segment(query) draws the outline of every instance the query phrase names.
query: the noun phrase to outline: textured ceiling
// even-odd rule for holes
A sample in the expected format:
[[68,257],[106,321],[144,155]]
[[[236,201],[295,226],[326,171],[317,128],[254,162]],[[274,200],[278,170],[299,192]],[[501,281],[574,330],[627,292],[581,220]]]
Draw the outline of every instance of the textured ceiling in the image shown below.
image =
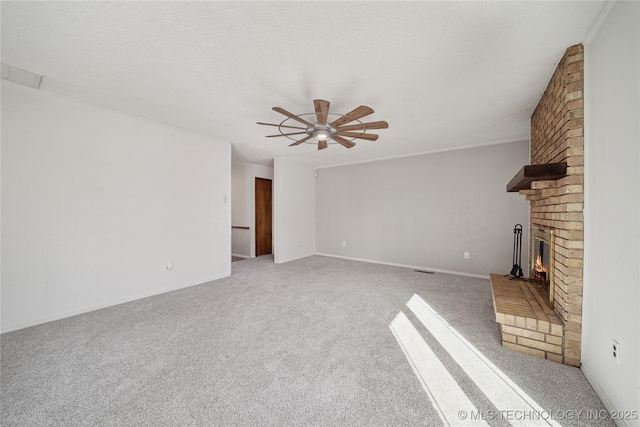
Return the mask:
[[[184,128],[232,143],[234,160],[265,163],[279,155],[318,166],[335,165],[424,152],[527,139],[530,116],[566,47],[583,42],[605,4],[599,1],[540,2],[1,2],[2,62],[43,75],[41,89]],[[264,138],[275,129],[255,124],[259,121],[277,123],[286,118],[270,109],[276,105],[296,114],[313,112],[313,98],[329,99],[332,113],[345,113],[362,104],[376,111],[364,121],[385,120],[391,127],[376,132],[381,136],[376,142],[362,141],[348,150],[336,144],[321,152],[313,145],[290,146],[287,138]]]

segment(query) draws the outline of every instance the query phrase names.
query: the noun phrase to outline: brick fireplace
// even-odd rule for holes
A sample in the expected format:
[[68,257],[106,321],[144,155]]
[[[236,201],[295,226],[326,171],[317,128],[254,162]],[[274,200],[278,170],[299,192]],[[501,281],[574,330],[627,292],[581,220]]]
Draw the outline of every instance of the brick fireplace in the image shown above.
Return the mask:
[[[540,339],[533,341],[525,335],[540,331],[536,329],[518,328],[519,335],[505,334],[504,329],[514,332],[512,326],[499,321],[508,319],[499,312],[496,300],[496,282],[500,281],[497,275],[492,275],[496,318],[500,325],[504,346],[574,366],[580,366],[582,318],[583,250],[583,185],[584,181],[583,130],[584,125],[583,88],[583,45],[575,45],[566,50],[531,118],[530,160],[532,165],[545,165],[566,163],[566,176],[556,179],[533,180],[528,189],[518,190],[530,203],[530,240],[540,228],[553,234],[553,257],[549,274],[553,277],[552,303],[553,311],[547,312],[538,304],[539,296],[533,291],[522,292],[533,313],[539,315],[535,322],[547,322],[551,319],[557,333],[562,326],[562,335],[536,335]],[[551,337],[556,346],[551,352],[548,345]],[[529,267],[536,261],[529,259]],[[541,319],[543,313],[547,320]]]

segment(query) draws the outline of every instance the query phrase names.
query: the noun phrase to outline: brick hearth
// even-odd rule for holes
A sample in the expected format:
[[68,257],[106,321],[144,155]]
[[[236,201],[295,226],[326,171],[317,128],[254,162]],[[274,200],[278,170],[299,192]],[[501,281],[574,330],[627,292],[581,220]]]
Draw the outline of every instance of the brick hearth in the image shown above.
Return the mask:
[[492,273],[491,277],[493,301],[496,314],[496,320],[499,325],[502,341],[504,347],[524,353],[562,363],[563,359],[563,347],[564,325],[559,316],[547,304],[547,297],[535,283],[520,279],[512,279]]

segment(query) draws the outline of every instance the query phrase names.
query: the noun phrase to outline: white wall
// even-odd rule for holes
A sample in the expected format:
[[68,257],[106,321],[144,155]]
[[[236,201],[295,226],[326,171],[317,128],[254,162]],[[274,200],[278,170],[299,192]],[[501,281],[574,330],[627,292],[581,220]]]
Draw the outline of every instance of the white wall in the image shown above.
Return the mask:
[[[585,276],[583,310],[582,369],[609,410],[635,410],[640,412],[640,138],[640,2],[616,2],[599,29],[586,44],[586,115],[585,168]],[[612,342],[615,338],[620,344],[620,364],[612,357]],[[636,420],[626,424],[638,426],[640,421]]]
[[[223,203],[223,195],[230,196],[230,145],[172,127],[2,81],[2,330],[7,331],[174,289],[228,276],[230,272],[230,203]],[[166,262],[174,262],[173,270],[166,270]]]
[[[528,163],[528,142],[518,142],[322,169],[318,170],[316,193],[317,217],[317,251],[322,254],[437,270],[485,276],[493,272],[508,274],[512,266],[514,224],[521,223],[524,229],[522,259],[525,276],[528,257],[528,202],[519,193],[506,193],[506,185],[519,169]],[[470,252],[470,259],[463,259],[464,252]]]
[[239,162],[234,162],[232,165],[232,226],[250,227],[250,230],[234,229],[232,235],[232,253],[235,255],[249,257],[255,257],[255,178],[273,179],[274,175],[274,168],[258,164]]
[[274,203],[273,207],[274,221],[273,237],[274,249],[274,259],[277,264],[313,255],[316,249],[316,234],[315,186],[314,167],[283,158],[276,158],[274,165],[274,178],[273,193]]

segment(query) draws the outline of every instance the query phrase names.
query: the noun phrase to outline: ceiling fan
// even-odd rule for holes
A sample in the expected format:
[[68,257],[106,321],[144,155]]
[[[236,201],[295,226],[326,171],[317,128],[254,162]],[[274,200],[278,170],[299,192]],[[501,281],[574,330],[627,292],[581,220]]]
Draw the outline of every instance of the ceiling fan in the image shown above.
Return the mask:
[[[307,113],[295,115],[279,107],[272,107],[275,111],[288,117],[280,123],[276,124],[257,122],[257,124],[278,127],[280,134],[270,135],[266,137],[286,137],[295,141],[289,146],[295,146],[305,143],[318,143],[318,151],[327,148],[330,139],[347,148],[352,148],[355,144],[354,139],[362,139],[372,141],[378,140],[378,135],[365,132],[372,129],[388,129],[388,122],[382,121],[363,123],[360,119],[375,112],[370,107],[360,106],[345,114],[329,113],[330,101],[315,99],[314,104],[315,113]],[[299,130],[295,132],[283,133],[283,128]],[[293,122],[288,121],[292,120],[305,126],[292,126]],[[316,116],[306,120],[303,116]],[[329,123],[329,116],[333,116],[333,120]],[[297,135],[306,135],[302,139]],[[355,121],[358,124],[347,124]]]

